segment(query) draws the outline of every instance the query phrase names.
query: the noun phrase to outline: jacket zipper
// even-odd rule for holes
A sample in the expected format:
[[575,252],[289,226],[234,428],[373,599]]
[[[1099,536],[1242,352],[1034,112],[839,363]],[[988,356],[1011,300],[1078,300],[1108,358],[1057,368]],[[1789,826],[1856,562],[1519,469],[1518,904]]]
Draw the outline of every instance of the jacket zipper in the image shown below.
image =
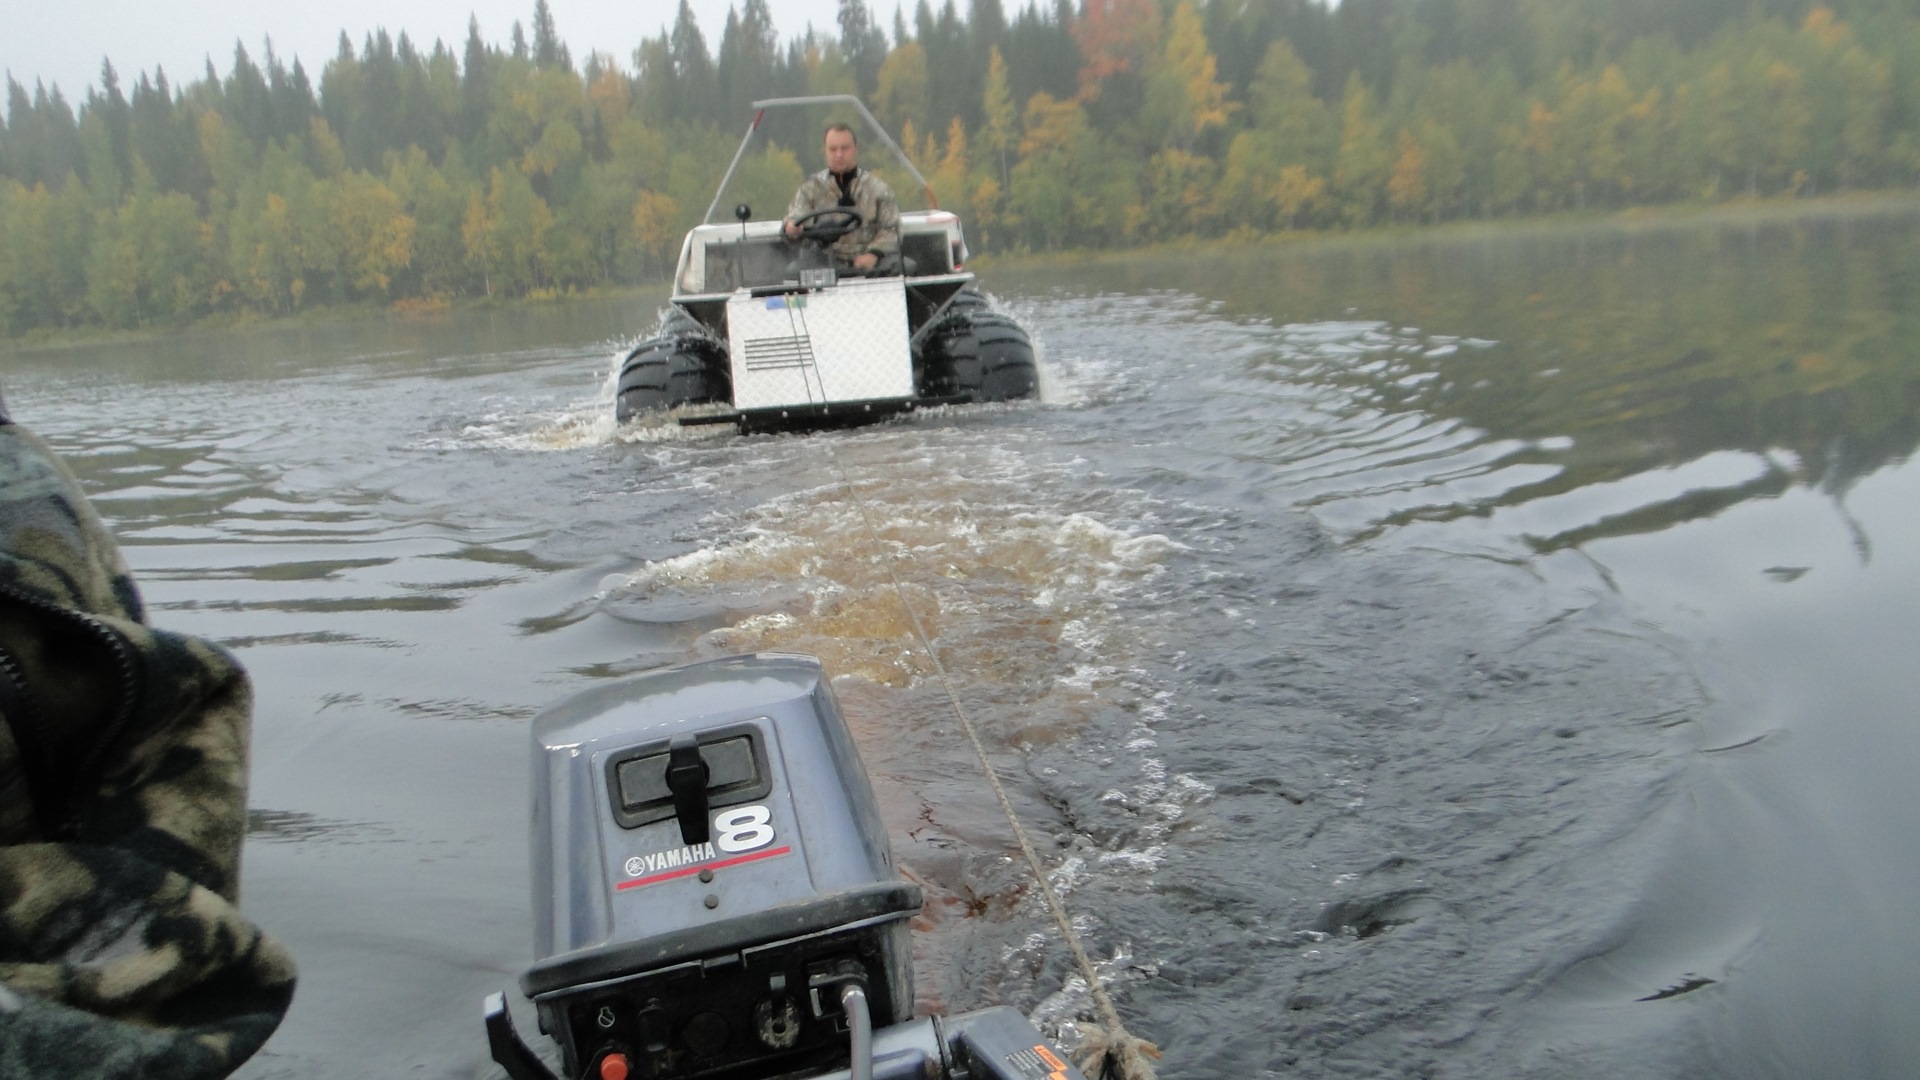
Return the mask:
[[36,819],[45,826],[53,811],[54,791],[48,786],[55,778],[49,775],[45,764],[50,756],[44,717],[29,690],[24,672],[10,652],[0,647],[0,711],[12,733],[23,776]]
[[[61,620],[76,622],[107,647],[115,662],[119,700],[109,721],[92,740],[91,748],[82,751],[79,767],[62,777],[68,782],[61,807],[48,807],[49,817],[42,824],[58,835],[71,836],[79,831],[78,816],[70,812],[75,799],[77,782],[95,766],[112,742],[131,719],[139,700],[138,673],[132,649],[122,637],[97,616],[47,601],[8,584],[0,583],[0,595]],[[12,657],[0,649],[0,676],[9,679],[19,689],[30,731],[43,761],[50,765],[55,743],[48,728],[48,720],[27,696],[24,674]]]

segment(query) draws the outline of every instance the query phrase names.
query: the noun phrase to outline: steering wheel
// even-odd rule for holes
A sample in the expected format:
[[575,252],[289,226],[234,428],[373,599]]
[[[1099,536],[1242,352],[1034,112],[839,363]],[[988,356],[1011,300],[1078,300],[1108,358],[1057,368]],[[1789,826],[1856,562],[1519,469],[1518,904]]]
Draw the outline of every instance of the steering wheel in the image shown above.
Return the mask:
[[829,245],[861,227],[865,221],[864,216],[856,209],[836,206],[810,212],[795,219],[793,224],[799,228],[800,238],[825,246]]

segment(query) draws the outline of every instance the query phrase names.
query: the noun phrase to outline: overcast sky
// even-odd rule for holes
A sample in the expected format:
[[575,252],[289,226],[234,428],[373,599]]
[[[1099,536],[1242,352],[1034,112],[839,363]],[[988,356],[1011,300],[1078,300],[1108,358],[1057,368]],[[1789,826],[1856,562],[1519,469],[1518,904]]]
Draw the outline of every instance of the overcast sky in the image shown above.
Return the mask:
[[[358,47],[366,34],[381,26],[396,36],[404,29],[425,52],[438,37],[459,53],[470,14],[478,18],[484,38],[504,47],[515,19],[530,25],[534,0],[332,0],[328,2],[262,3],[257,0],[0,0],[0,66],[31,91],[36,78],[59,86],[76,106],[97,78],[103,56],[112,60],[124,87],[130,87],[138,72],[162,65],[175,85],[199,78],[210,55],[223,78],[229,72],[236,38],[256,61],[263,59],[263,41],[270,36],[276,53],[289,64],[297,54],[317,87],[321,69],[334,54],[339,31],[345,29]],[[673,21],[679,0],[549,0],[558,30],[579,62],[592,50],[610,54],[629,70],[634,47]],[[802,34],[809,23],[823,32],[837,33],[838,0],[769,0],[782,42]],[[730,0],[690,0],[711,49],[717,48]],[[868,0],[878,25],[891,28],[895,0]]]

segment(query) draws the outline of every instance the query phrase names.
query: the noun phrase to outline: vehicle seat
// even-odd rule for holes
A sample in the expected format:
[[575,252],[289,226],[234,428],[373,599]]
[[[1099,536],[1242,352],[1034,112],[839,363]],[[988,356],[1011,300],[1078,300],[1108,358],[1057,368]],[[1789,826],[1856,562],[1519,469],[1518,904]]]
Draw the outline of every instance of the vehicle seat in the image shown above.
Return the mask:
[[[901,253],[911,266],[921,268],[918,273],[943,274],[952,271],[949,262],[950,251],[945,231],[932,233],[912,233],[901,236]],[[912,276],[916,271],[910,268],[907,275]]]

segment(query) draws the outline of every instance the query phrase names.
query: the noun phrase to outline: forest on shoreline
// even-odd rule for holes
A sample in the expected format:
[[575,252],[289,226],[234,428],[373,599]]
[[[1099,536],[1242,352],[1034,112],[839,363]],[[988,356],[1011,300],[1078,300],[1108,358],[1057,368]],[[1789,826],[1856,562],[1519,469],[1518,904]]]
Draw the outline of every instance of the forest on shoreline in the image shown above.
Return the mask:
[[[674,23],[621,57],[595,49],[577,63],[541,0],[527,29],[516,23],[505,46],[487,41],[475,22],[460,50],[370,32],[357,48],[346,32],[315,80],[302,63],[236,46],[230,68],[178,85],[156,69],[125,86],[109,61],[76,108],[59,89],[9,82],[0,142],[0,336],[174,325],[201,319],[273,316],[338,304],[431,308],[465,296],[524,297],[663,279],[686,230],[699,220],[759,97],[858,93],[906,146],[944,204],[962,213],[975,251],[1028,252],[1131,247],[1196,237],[1256,237],[1299,229],[1338,229],[1912,187],[1920,177],[1920,6],[1904,0],[1360,0],[1051,0],[1007,14],[1000,0],[924,1],[883,25],[864,0],[841,0],[837,29],[778,42],[766,0],[743,0],[711,50],[684,2]],[[736,182],[763,217],[777,215],[804,173],[818,167],[817,126],[799,119],[775,128]]]

